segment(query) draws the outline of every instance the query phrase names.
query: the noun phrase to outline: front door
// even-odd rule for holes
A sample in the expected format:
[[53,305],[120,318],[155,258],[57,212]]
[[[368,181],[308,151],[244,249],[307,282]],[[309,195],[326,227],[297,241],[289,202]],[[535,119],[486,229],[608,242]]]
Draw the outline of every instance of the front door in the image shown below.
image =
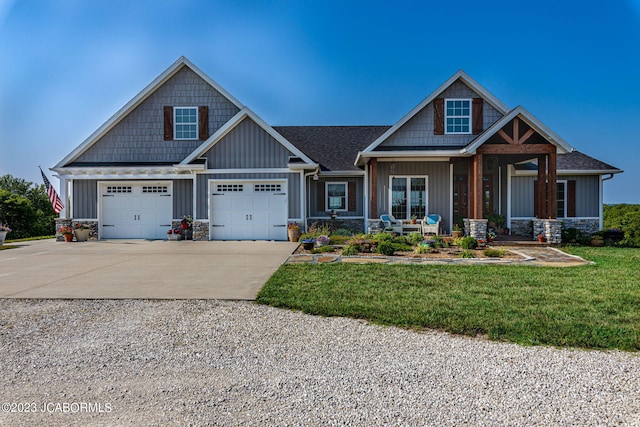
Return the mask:
[[[469,210],[468,211],[469,195],[468,191],[469,187],[467,174],[462,174],[458,175],[454,175],[453,182],[453,207],[454,223],[460,224],[463,218],[468,218]],[[483,205],[483,216],[494,212],[493,179],[493,175],[483,175],[483,193],[482,197]]]

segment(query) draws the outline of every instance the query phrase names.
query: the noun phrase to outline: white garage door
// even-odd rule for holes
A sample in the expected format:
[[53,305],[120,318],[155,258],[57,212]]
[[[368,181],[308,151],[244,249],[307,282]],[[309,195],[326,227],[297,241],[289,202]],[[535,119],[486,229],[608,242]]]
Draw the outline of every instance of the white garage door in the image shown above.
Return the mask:
[[131,239],[166,239],[166,233],[171,226],[172,212],[172,187],[171,182],[148,182],[142,183],[120,182],[101,183],[101,238],[110,239],[126,238]]
[[286,181],[211,181],[210,186],[211,191],[210,202],[210,236],[212,240],[287,240],[287,204]]

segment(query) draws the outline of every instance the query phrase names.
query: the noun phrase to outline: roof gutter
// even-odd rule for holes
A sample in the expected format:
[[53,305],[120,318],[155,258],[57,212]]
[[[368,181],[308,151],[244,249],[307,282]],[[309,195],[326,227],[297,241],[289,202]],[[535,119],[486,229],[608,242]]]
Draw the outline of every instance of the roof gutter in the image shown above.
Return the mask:
[[467,152],[465,148],[462,148],[458,150],[443,150],[423,151],[419,150],[399,151],[386,151],[358,152],[356,160],[354,163],[355,166],[361,166],[366,163],[365,159],[372,158],[376,158],[381,159],[390,158],[411,158],[417,160],[427,158],[434,158],[434,160],[439,158],[460,157],[468,157],[472,155],[471,153]]

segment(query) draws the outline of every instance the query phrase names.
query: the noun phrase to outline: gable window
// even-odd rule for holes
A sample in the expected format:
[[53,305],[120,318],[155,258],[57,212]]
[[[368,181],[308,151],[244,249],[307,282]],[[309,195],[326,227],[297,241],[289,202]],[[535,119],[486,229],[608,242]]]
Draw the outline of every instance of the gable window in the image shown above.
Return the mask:
[[175,139],[180,140],[194,140],[198,139],[198,109],[195,107],[174,107]]
[[419,219],[425,218],[427,211],[427,177],[408,177],[392,176],[391,181],[390,213],[397,219],[402,220],[409,220],[413,216]]
[[446,134],[471,134],[471,99],[445,99],[445,128]]
[[326,182],[326,211],[336,210],[337,211],[343,211],[347,210],[348,202],[347,182]]

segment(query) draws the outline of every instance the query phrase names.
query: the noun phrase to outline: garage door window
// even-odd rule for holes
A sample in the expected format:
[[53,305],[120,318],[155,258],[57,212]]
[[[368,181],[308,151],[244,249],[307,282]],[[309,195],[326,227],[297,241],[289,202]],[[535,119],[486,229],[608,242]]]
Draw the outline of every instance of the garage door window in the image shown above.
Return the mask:
[[168,187],[166,186],[143,186],[142,192],[145,193],[167,193],[168,191]]
[[243,184],[218,184],[216,187],[216,191],[219,192],[243,192]]
[[281,190],[281,184],[255,184],[254,187],[254,192],[280,192]]
[[108,186],[106,192],[110,194],[119,193],[131,193],[132,191],[132,187],[130,186]]

